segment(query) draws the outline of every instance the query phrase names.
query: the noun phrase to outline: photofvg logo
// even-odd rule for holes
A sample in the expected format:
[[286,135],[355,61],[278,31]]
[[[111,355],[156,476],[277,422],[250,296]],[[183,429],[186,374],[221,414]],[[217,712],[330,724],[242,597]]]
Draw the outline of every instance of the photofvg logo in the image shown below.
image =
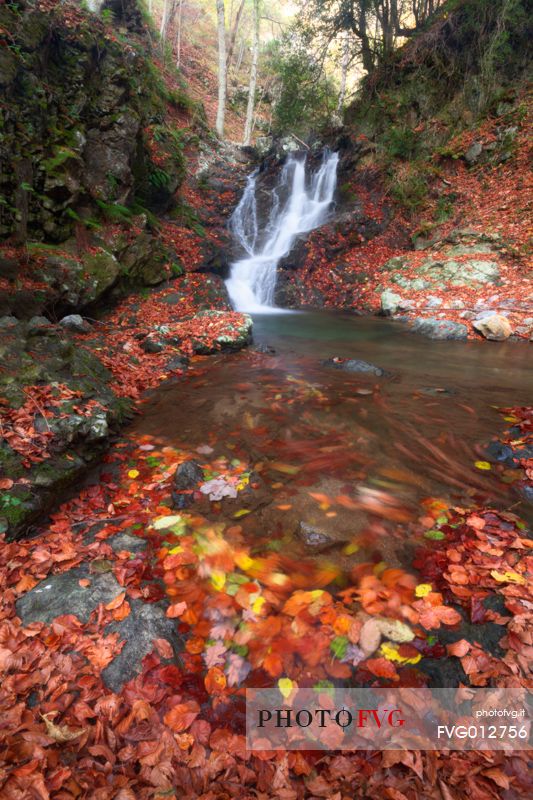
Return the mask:
[[524,750],[531,748],[532,693],[526,689],[338,689],[331,688],[295,689],[247,689],[246,694],[247,748],[253,751],[276,750],[387,750],[408,749],[431,750],[453,749],[464,750]]

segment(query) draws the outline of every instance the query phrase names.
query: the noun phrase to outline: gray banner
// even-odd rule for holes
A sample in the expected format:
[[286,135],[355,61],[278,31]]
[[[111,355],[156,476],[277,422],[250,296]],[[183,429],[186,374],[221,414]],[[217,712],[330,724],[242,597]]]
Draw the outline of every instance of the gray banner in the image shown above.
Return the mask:
[[531,748],[532,693],[526,689],[340,689],[302,689],[285,687],[281,689],[246,689],[247,749],[254,751],[277,750],[385,750],[409,749],[424,750],[526,750]]

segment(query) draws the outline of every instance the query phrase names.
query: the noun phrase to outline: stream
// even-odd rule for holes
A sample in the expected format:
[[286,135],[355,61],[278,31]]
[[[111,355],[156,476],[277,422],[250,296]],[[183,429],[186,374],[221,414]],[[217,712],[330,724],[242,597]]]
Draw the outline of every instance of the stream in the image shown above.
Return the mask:
[[[511,394],[518,405],[530,399],[533,382],[526,349],[512,344],[485,345],[474,342],[434,342],[405,331],[397,322],[324,312],[258,315],[254,321],[255,343],[276,353],[250,351],[216,357],[189,379],[185,391],[181,385],[169,381],[151,395],[133,432],[136,440],[148,435],[156,444],[193,448],[213,447],[215,456],[241,460],[262,475],[261,504],[240,521],[247,537],[281,538],[287,550],[299,557],[325,549],[327,559],[341,562],[347,570],[355,561],[378,557],[396,566],[410,567],[406,543],[411,525],[426,498],[438,498],[449,504],[462,505],[477,501],[528,516],[528,505],[501,480],[501,468],[481,472],[474,463],[486,457],[483,447],[505,424],[496,409],[507,404]],[[384,377],[349,372],[323,364],[332,357],[363,359],[386,370]],[[236,507],[224,500],[214,509],[201,509],[214,519],[231,518]],[[348,541],[357,551],[346,557],[342,547]],[[343,505],[325,498],[346,497]],[[305,537],[310,528],[317,534]]]

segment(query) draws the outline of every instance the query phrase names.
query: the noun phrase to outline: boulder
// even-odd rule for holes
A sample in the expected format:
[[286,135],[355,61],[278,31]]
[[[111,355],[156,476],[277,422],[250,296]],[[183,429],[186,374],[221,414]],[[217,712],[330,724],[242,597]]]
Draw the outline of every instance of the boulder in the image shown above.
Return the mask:
[[62,318],[59,323],[65,329],[78,333],[85,333],[91,330],[91,325],[80,316],[82,315],[72,314]]
[[45,335],[54,331],[53,327],[50,321],[46,317],[40,316],[35,316],[30,318],[27,324],[27,330],[28,334],[33,336],[38,335]]
[[432,339],[439,340],[467,340],[468,330],[466,326],[460,323],[445,319],[425,318],[417,318],[411,323],[410,330],[413,332],[418,333]]
[[474,320],[472,324],[476,331],[482,334],[486,339],[494,341],[503,341],[509,338],[513,332],[512,326],[507,318],[500,314],[494,313],[492,314],[483,316],[481,319]]
[[402,297],[391,290],[385,290],[381,295],[381,310],[384,315],[394,315],[402,306]]
[[483,150],[483,145],[479,142],[474,142],[467,150],[464,157],[468,164],[475,164],[478,160],[481,155]]
[[[51,575],[39,583],[16,601],[16,610],[25,625],[37,621],[49,624],[58,617],[67,614],[74,614],[82,623],[87,623],[91,614],[100,603],[107,604],[123,590],[111,571],[100,574],[91,574],[85,565],[60,574]],[[90,584],[87,588],[79,585],[80,579],[90,579]]]

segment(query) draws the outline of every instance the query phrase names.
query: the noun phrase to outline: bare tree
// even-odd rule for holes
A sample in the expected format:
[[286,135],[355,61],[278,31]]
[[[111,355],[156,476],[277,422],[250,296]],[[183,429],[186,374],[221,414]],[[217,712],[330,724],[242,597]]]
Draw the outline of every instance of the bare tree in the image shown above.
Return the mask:
[[253,26],[252,57],[247,108],[244,133],[244,145],[250,146],[253,127],[254,110],[257,79],[257,72],[259,51],[260,29],[260,0],[254,0],[253,5]]
[[337,114],[340,118],[342,111],[346,95],[347,77],[348,67],[350,59],[350,36],[348,30],[344,34],[342,48],[341,73],[341,77],[337,108]]
[[242,13],[244,8],[245,0],[241,0],[241,1],[238,7],[234,22],[232,27],[228,45],[226,63],[228,71],[229,70],[235,46],[236,39],[240,21]]
[[218,104],[216,122],[216,129],[219,136],[223,138],[224,132],[224,128],[226,97],[226,82],[227,78],[226,59],[225,9],[224,0],[216,0],[218,39],[218,59],[219,63],[218,70]]

